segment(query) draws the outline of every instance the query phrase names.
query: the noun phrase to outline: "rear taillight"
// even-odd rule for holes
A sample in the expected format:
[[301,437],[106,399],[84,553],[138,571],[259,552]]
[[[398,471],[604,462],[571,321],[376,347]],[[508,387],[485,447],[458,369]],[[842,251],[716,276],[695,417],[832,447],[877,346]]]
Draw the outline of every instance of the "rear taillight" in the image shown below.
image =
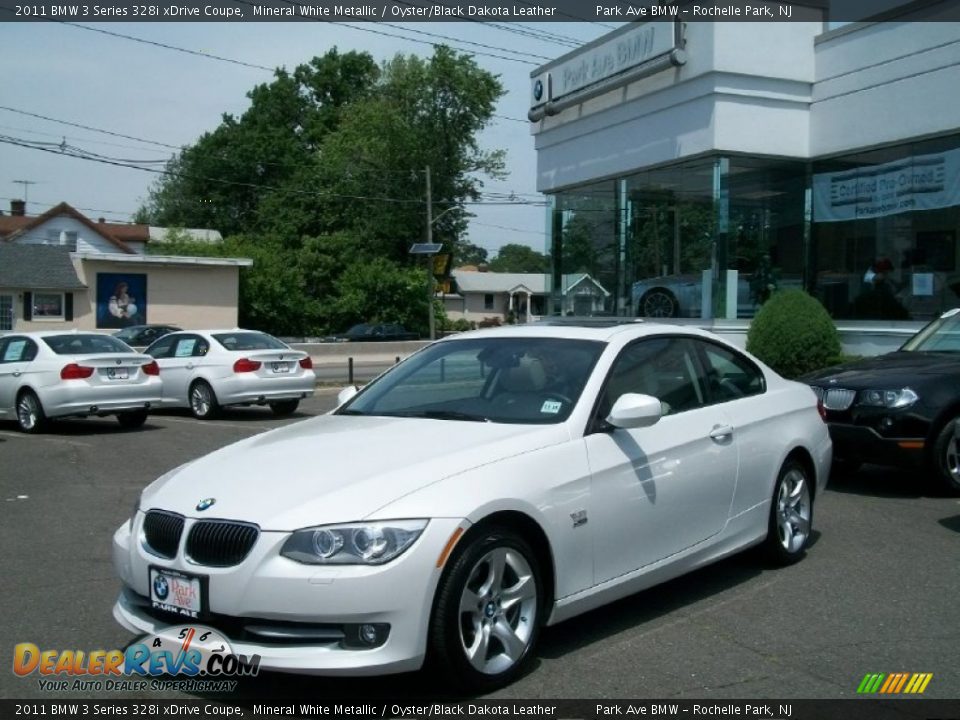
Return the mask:
[[243,358],[236,361],[233,366],[234,373],[253,372],[261,368],[262,363],[258,361],[254,361],[244,358]]
[[160,375],[160,367],[156,361],[152,361],[141,368],[145,375],[158,376]]
[[825,422],[827,422],[827,412],[822,400],[818,399],[817,404],[817,409],[820,415],[821,419]]
[[312,369],[313,367],[312,359],[309,356],[304,358],[299,361],[299,366],[304,369]]
[[85,379],[91,377],[94,372],[94,368],[79,365],[75,363],[70,363],[62,368],[60,375],[62,380]]

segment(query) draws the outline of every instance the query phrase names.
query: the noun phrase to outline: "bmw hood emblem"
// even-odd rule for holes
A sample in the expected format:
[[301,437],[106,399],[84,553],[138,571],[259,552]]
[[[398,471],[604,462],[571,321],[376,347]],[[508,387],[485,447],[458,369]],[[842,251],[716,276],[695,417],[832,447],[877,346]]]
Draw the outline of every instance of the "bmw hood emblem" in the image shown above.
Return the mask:
[[200,501],[196,506],[196,511],[203,511],[209,508],[216,503],[216,498],[205,498]]

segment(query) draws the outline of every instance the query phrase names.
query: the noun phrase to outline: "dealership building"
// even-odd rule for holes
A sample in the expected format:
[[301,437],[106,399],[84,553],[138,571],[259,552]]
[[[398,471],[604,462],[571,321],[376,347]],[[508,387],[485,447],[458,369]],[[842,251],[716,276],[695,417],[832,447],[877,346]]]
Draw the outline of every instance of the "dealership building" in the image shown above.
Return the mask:
[[960,84],[960,22],[934,22],[941,4],[924,2],[908,4],[876,21],[829,26],[818,9],[795,6],[790,22],[684,22],[669,20],[628,24],[532,72],[530,117],[537,155],[538,187],[550,200],[549,247],[553,259],[554,303],[562,299],[560,278],[571,273],[588,273],[610,291],[604,310],[611,315],[692,318],[713,328],[743,326],[774,288],[803,287],[819,298],[841,327],[886,328],[901,334],[960,302]]

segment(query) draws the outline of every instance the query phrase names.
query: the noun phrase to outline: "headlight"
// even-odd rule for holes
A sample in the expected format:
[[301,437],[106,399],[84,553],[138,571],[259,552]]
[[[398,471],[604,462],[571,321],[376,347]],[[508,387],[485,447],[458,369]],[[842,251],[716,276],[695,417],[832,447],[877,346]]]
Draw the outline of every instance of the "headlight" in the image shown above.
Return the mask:
[[910,407],[919,399],[917,394],[910,388],[905,388],[898,390],[869,390],[861,391],[859,395],[859,404],[862,405],[876,407],[882,407],[892,409],[900,409]]
[[378,565],[386,563],[399,556],[413,544],[428,524],[426,519],[418,519],[320,526],[296,531],[287,539],[281,551],[282,555],[299,562],[311,564],[362,565]]

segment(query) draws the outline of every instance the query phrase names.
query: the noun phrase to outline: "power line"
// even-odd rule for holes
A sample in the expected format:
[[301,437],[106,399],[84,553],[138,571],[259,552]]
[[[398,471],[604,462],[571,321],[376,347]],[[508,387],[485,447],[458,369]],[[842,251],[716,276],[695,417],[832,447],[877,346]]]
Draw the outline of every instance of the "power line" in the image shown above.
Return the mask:
[[[300,190],[206,176],[195,175],[163,169],[144,167],[119,160],[114,160],[99,156],[85,154],[81,149],[54,143],[41,143],[8,136],[0,135],[0,143],[2,143],[114,166],[128,168],[161,175],[201,180],[226,185],[281,192],[288,194],[355,200],[386,202],[401,204],[424,204],[423,200],[374,196],[354,195],[321,191]],[[542,202],[522,201],[487,201],[466,200],[458,202],[441,201],[434,204],[449,205],[493,206],[500,205],[546,205]]]
[[176,150],[182,150],[180,146],[173,145],[166,143],[150,140],[103,129],[77,123],[54,118],[47,116],[6,106],[0,106],[0,110],[6,111],[22,115],[82,129],[131,140],[147,144],[170,148]]
[[272,72],[276,69],[256,64],[181,47],[115,32],[66,21],[60,21],[62,25],[73,27],[91,32],[99,33],[140,43],[216,60],[250,68]]

